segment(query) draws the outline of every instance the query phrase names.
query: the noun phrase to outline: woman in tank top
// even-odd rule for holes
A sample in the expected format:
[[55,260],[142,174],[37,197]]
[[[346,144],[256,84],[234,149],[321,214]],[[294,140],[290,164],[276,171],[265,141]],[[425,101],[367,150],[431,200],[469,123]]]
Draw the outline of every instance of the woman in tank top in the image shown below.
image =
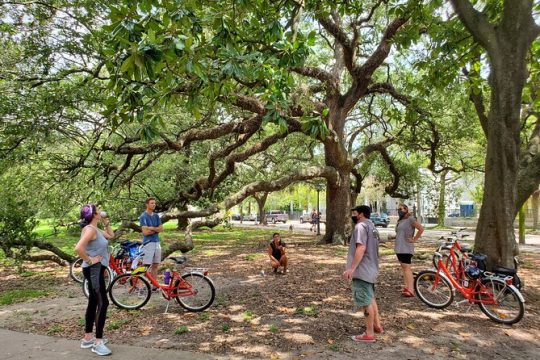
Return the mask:
[[414,244],[421,236],[424,230],[422,226],[409,211],[408,207],[404,204],[400,204],[398,210],[399,219],[396,225],[395,253],[400,263],[403,273],[404,287],[401,291],[403,296],[408,297],[414,297],[413,276],[411,264],[414,251]]
[[[103,338],[103,330],[106,318],[107,310],[109,304],[106,292],[106,288],[104,278],[104,272],[109,262],[108,243],[107,239],[114,238],[114,233],[107,218],[103,218],[98,208],[92,204],[87,204],[81,208],[80,215],[82,231],[80,239],[75,248],[79,257],[83,259],[82,267],[84,276],[87,280],[89,291],[88,303],[85,315],[85,335],[81,342],[81,348],[91,348],[93,352],[99,355],[107,355],[111,354],[111,350],[106,346],[107,340]],[[100,230],[97,226],[100,221],[103,225],[105,231]],[[93,330],[95,322],[95,338],[93,335]]]

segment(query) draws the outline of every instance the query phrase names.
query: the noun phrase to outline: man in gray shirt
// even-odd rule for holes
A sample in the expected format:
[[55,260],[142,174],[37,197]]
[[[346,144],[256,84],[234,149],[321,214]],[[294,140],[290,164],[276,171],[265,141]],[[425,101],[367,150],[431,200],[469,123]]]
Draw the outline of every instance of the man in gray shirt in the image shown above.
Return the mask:
[[371,209],[365,205],[361,205],[352,209],[352,219],[355,224],[350,243],[347,260],[347,270],[343,273],[343,277],[348,280],[352,280],[352,290],[353,302],[364,311],[366,328],[365,332],[360,335],[352,336],[352,340],[360,342],[375,342],[375,333],[383,333],[384,331],[381,325],[378,311],[378,307],[375,298],[375,285],[379,270],[378,247],[378,242],[374,234],[374,225],[370,220]]

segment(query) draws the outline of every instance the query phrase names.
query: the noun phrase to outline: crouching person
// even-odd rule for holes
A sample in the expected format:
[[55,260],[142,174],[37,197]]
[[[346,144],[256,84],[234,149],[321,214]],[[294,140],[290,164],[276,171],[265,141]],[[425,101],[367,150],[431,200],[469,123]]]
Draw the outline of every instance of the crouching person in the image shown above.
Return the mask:
[[271,261],[271,265],[273,269],[274,273],[278,273],[278,271],[281,266],[283,267],[282,274],[286,274],[287,272],[288,261],[287,257],[285,253],[285,248],[286,244],[282,241],[279,233],[274,233],[272,242],[268,245],[268,253]]

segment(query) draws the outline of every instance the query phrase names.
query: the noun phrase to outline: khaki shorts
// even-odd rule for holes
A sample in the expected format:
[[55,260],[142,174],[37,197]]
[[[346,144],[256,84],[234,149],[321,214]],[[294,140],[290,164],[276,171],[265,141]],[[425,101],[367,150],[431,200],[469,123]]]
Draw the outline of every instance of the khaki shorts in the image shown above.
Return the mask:
[[161,247],[159,242],[150,242],[144,246],[144,251],[143,264],[145,265],[149,265],[159,263],[161,262]]
[[359,307],[364,307],[368,306],[375,297],[374,284],[364,281],[360,279],[353,278],[352,285],[352,295],[354,304]]

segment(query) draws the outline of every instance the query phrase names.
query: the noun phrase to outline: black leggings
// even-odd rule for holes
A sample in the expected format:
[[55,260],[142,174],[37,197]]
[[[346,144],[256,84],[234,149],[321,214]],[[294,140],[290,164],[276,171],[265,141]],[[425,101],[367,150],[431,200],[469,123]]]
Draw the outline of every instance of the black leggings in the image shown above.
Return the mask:
[[[105,267],[101,264],[95,264],[91,266],[83,268],[83,273],[87,281],[89,289],[89,294],[88,303],[85,316],[85,333],[92,333],[94,321],[96,325],[96,338],[100,339],[103,338],[103,331],[106,318],[107,310],[109,303],[106,291],[104,276]],[[92,275],[98,276],[98,279],[94,279],[94,285],[92,282]]]

